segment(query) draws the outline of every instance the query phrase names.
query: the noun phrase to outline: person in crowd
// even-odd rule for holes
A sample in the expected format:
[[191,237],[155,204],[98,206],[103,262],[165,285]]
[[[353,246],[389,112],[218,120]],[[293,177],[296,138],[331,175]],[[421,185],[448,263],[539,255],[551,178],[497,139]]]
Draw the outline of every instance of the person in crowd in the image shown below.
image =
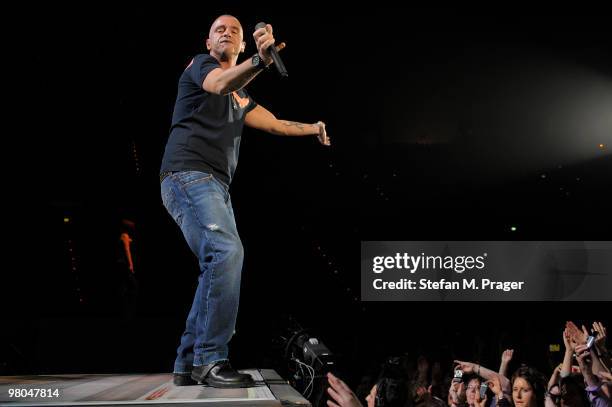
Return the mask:
[[521,366],[512,376],[511,381],[512,399],[515,407],[544,407],[545,385],[545,380],[542,374],[532,367],[526,366]]
[[612,403],[609,396],[605,390],[608,386],[602,386],[602,383],[598,376],[593,373],[593,365],[597,357],[593,355],[589,347],[585,344],[581,344],[576,346],[575,350],[576,356],[580,369],[582,375],[587,386],[585,390],[586,390],[591,406],[596,407],[608,407],[612,406]]
[[[451,407],[611,407],[612,373],[608,367],[609,355],[606,345],[606,327],[600,322],[594,322],[589,333],[584,325],[580,328],[568,320],[562,335],[565,348],[563,362],[554,368],[547,385],[543,375],[532,366],[523,365],[517,369],[511,377],[507,377],[508,368],[514,354],[514,349],[507,349],[502,353],[499,371],[495,372],[477,363],[455,360],[455,370],[461,371],[449,385],[448,395],[444,394],[445,401],[433,393],[434,381],[439,386],[443,381],[438,362],[433,362],[430,376],[430,361],[423,355],[419,355],[413,373],[391,379],[384,376],[384,368],[380,379],[371,389],[365,400],[367,407],[440,407],[446,404]],[[330,400],[326,403],[331,407],[363,407],[362,402],[344,382],[330,373],[328,377]],[[401,392],[412,395],[404,398]],[[486,385],[486,391],[481,385]]]

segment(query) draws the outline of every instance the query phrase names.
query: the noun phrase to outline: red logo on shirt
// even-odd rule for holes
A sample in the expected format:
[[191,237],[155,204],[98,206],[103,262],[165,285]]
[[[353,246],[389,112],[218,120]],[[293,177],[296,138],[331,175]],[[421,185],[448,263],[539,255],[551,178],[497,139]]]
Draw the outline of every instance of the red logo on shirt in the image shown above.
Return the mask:
[[232,94],[235,100],[237,101],[240,108],[243,109],[247,107],[249,103],[249,99],[248,97],[244,98],[239,95],[235,90]]

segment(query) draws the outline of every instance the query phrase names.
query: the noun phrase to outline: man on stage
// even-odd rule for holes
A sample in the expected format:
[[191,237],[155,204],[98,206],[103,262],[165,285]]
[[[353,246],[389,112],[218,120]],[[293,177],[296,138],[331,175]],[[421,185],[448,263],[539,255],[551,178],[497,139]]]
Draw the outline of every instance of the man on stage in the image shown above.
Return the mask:
[[161,191],[164,206],[180,228],[190,248],[199,260],[200,269],[199,282],[177,353],[174,368],[174,382],[178,385],[203,383],[216,387],[247,387],[254,384],[250,375],[238,373],[228,362],[228,344],[234,332],[238,308],[243,257],[243,249],[237,230],[230,198],[229,189],[237,163],[243,125],[281,136],[316,136],[323,145],[331,145],[323,122],[308,124],[277,119],[273,114],[253,101],[245,90],[245,86],[272,63],[271,47],[281,50],[285,44],[275,46],[272,28],[269,24],[253,33],[258,53],[237,65],[238,55],[244,52],[243,30],[239,21],[231,15],[222,15],[215,20],[210,29],[206,47],[210,54],[196,55],[180,77],[170,133],[160,169]]

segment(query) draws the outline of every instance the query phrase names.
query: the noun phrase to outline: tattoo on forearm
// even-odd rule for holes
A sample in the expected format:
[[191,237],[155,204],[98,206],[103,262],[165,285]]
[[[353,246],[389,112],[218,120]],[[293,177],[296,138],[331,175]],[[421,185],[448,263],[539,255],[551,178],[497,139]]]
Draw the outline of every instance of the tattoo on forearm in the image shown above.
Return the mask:
[[290,121],[283,121],[285,120],[281,121],[282,124],[288,127],[290,127],[292,126],[304,131],[305,125],[302,123]]

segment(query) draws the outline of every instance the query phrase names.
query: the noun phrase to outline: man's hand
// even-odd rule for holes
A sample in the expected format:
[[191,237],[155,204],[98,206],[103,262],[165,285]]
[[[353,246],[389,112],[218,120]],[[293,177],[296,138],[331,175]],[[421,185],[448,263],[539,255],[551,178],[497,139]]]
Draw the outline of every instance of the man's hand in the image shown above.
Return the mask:
[[274,45],[275,41],[273,34],[273,30],[271,24],[266,24],[266,26],[258,29],[253,33],[253,37],[255,41],[258,52],[260,56],[266,65],[270,65],[273,61],[270,53],[268,50],[268,48]]
[[475,373],[475,364],[473,363],[456,360],[453,362],[458,364],[458,366],[456,366],[454,370],[460,369],[461,370],[465,373]]
[[605,349],[605,345],[607,334],[607,332],[605,326],[600,322],[594,321],[592,327],[593,325],[593,331],[596,336],[595,342],[598,348],[603,350]]
[[459,404],[466,400],[465,389],[465,384],[462,382],[452,382],[449,391],[449,401],[454,405]]
[[487,401],[487,397],[485,394],[484,398],[481,399],[480,396],[480,392],[478,391],[476,391],[475,398],[475,406],[478,407],[485,407]]
[[508,365],[511,360],[512,360],[513,354],[513,349],[507,349],[502,353],[500,367],[498,372],[500,375],[507,376]]
[[335,401],[328,400],[327,405],[331,407],[362,407],[362,405],[353,391],[341,380],[336,377],[332,374],[328,372],[328,381],[331,387],[327,389],[328,393],[333,399]]
[[572,353],[573,352],[576,345],[572,340],[570,332],[568,328],[565,328],[563,332],[563,339],[566,352]]
[[487,384],[493,393],[497,396],[498,400],[500,400],[504,397],[503,395],[503,391],[502,389],[500,380],[498,376],[495,376],[495,377],[488,381],[487,380]]
[[322,144],[326,146],[330,146],[331,144],[330,138],[327,136],[325,123],[321,121],[320,121],[315,124],[319,127],[319,133],[317,134],[317,138],[321,144]]
[[581,330],[571,321],[567,321],[566,325],[570,338],[574,343],[578,345],[586,343],[587,339],[589,335],[588,332],[583,325]]
[[427,392],[427,388],[424,386],[418,386],[415,391],[417,396],[418,396],[420,400]]
[[503,363],[509,363],[512,359],[514,350],[512,349],[507,349],[502,353],[502,357],[501,358]]

